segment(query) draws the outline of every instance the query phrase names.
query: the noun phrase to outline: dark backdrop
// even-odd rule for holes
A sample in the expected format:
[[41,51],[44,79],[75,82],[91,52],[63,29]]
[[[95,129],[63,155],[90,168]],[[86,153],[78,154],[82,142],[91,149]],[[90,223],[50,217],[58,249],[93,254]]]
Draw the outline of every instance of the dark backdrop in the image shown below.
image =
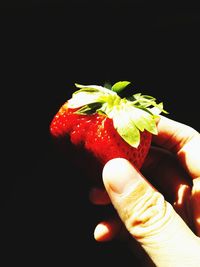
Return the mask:
[[106,244],[97,244],[93,238],[93,230],[97,221],[102,218],[101,209],[92,206],[88,200],[88,187],[79,171],[72,169],[54,147],[49,134],[49,123],[60,106],[72,93],[75,82],[86,84],[103,84],[107,82],[113,83],[120,80],[128,80],[132,82],[136,91],[153,95],[159,100],[164,102],[165,107],[169,112],[169,117],[183,122],[199,130],[198,110],[199,106],[199,61],[200,57],[199,46],[200,14],[198,9],[181,8],[177,9],[156,9],[138,1],[132,2],[124,1],[110,2],[109,6],[106,2],[78,1],[66,5],[63,1],[46,1],[18,2],[7,1],[1,8],[1,113],[1,156],[2,160],[1,175],[1,193],[2,221],[6,223],[2,228],[2,234],[6,234],[2,244],[8,253],[7,262],[14,261],[29,266],[33,263],[38,266],[52,263],[56,266],[67,265],[74,266],[80,262],[89,266],[115,264],[123,264],[126,257],[129,262],[132,256],[123,244],[110,243]]

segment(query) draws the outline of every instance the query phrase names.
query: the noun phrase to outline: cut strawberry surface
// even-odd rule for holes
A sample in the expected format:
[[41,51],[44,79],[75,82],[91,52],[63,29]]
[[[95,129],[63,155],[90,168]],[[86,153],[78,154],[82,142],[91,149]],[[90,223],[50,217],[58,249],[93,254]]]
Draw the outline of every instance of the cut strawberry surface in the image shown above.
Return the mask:
[[73,160],[78,166],[83,167],[92,178],[96,180],[94,176],[99,176],[105,163],[112,158],[120,157],[125,158],[131,162],[136,167],[140,170],[150,148],[152,138],[152,134],[157,134],[156,120],[161,112],[166,112],[163,108],[162,103],[157,104],[155,98],[138,93],[127,98],[121,98],[119,94],[130,82],[126,81],[122,81],[114,84],[110,89],[101,86],[93,85],[88,86],[76,84],[78,90],[73,93],[71,98],[65,102],[54,117],[50,126],[50,130],[52,137],[58,141],[62,141],[62,149],[67,153],[69,158],[71,153]]

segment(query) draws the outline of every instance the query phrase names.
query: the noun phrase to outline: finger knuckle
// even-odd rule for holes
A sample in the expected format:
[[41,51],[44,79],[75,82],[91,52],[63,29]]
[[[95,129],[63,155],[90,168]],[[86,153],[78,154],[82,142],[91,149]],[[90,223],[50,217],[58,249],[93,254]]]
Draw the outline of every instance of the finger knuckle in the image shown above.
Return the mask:
[[141,185],[140,192],[145,191],[143,194],[136,198],[137,193],[133,191],[128,195],[126,196],[124,200],[126,203],[123,210],[123,218],[126,224],[127,228],[132,235],[138,239],[148,235],[152,235],[156,231],[161,231],[163,225],[167,222],[169,218],[169,214],[168,210],[171,205],[165,200],[162,194],[150,187],[147,189],[145,185]]

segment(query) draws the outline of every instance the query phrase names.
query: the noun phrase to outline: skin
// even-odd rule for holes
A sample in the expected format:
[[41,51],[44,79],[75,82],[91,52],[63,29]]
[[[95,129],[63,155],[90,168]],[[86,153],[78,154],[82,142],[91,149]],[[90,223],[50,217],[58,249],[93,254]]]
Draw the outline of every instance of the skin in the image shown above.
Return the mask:
[[95,239],[100,242],[104,242],[115,239],[118,240],[124,239],[133,252],[133,255],[139,259],[142,266],[158,266],[162,267],[185,266],[198,266],[200,259],[200,170],[200,134],[192,128],[183,124],[161,116],[157,124],[158,130],[158,135],[154,136],[151,149],[141,170],[139,171],[126,160],[121,158],[114,159],[108,162],[104,167],[102,175],[105,188],[92,188],[90,194],[90,201],[96,205],[112,205],[115,212],[113,218],[106,218],[97,225],[94,232]]

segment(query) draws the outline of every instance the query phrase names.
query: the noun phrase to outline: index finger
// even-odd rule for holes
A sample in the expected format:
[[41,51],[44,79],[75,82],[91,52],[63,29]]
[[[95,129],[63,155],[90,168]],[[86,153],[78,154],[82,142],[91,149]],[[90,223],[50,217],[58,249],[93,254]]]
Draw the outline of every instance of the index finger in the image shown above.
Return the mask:
[[168,150],[177,156],[177,157],[183,166],[192,178],[196,178],[200,176],[200,134],[196,130],[189,126],[184,124],[165,117],[160,115],[160,119],[157,124],[158,134],[153,136],[153,143]]

